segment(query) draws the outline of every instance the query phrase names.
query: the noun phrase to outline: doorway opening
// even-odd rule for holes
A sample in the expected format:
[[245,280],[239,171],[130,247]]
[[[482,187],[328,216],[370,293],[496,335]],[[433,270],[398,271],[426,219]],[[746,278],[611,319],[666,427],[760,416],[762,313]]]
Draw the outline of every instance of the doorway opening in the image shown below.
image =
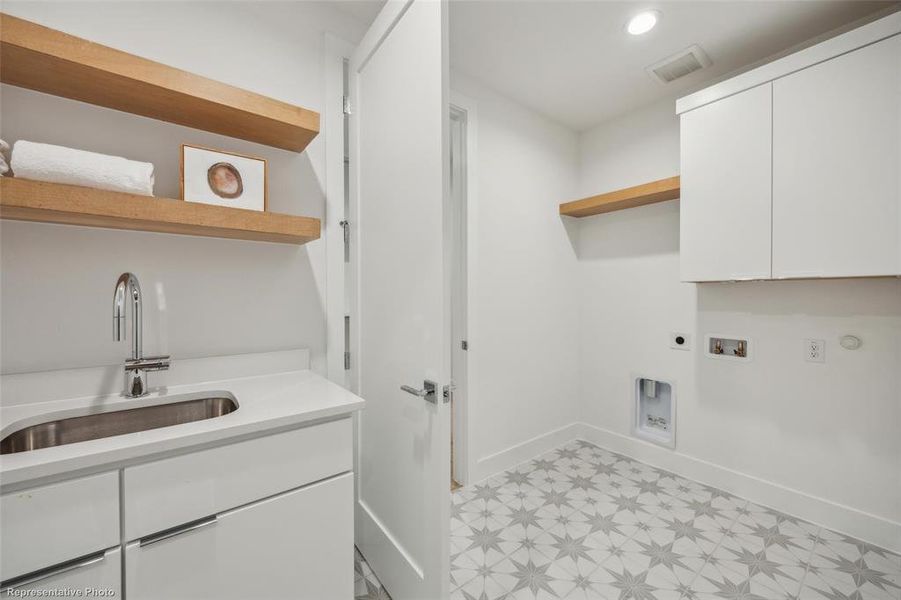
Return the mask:
[[466,442],[467,414],[467,301],[468,297],[467,248],[467,111],[452,104],[450,110],[450,170],[451,272],[450,301],[451,313],[451,411],[451,491],[456,490],[467,482],[466,464],[468,446]]

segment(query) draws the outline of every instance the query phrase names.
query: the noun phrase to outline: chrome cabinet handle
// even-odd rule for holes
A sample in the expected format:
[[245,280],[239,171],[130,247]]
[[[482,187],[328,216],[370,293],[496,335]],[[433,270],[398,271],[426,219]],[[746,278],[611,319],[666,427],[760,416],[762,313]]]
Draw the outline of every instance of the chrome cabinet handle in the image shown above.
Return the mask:
[[217,523],[218,519],[216,515],[204,518],[181,525],[164,531],[140,538],[139,542],[139,546],[143,548],[164,540],[196,530]]
[[52,577],[100,562],[105,559],[106,549],[99,552],[38,571],[7,580],[0,583],[0,594],[7,595],[10,591],[20,587],[27,586]]
[[428,380],[424,380],[423,385],[423,389],[419,389],[406,385],[401,385],[401,390],[424,399],[430,403],[437,404],[436,391],[437,385],[435,382]]

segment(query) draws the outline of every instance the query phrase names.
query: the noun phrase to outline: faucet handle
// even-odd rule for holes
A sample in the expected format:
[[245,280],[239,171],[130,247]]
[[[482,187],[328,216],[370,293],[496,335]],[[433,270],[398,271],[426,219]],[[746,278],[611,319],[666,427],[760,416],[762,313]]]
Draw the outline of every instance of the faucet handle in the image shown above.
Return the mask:
[[160,356],[153,356],[136,359],[127,359],[125,363],[125,371],[141,370],[148,371],[157,371],[168,370],[170,367],[170,355],[162,355]]

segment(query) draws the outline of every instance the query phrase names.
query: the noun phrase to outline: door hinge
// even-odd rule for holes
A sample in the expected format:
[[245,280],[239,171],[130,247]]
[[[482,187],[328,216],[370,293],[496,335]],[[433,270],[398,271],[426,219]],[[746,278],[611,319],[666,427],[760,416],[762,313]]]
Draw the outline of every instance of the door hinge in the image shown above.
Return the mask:
[[350,315],[344,315],[344,344],[345,348],[344,355],[344,370],[350,370],[351,366],[350,339]]
[[343,230],[343,236],[344,254],[345,262],[349,262],[350,252],[349,246],[350,238],[350,234],[349,223],[346,219],[339,222],[339,224]]
[[465,351],[469,350],[468,349],[468,342],[467,340],[463,340],[461,343],[461,349]]
[[342,97],[342,103],[343,113],[346,115],[352,115],[352,109],[350,99],[347,95]]

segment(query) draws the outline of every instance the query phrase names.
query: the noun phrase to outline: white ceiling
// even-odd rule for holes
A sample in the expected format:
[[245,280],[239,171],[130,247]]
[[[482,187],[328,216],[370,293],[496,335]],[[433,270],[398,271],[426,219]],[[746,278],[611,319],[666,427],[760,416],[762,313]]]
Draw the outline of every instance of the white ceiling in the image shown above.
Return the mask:
[[[579,132],[606,120],[666,98],[673,99],[733,72],[850,22],[897,3],[861,1],[781,1],[663,2],[656,0],[638,2],[572,1],[452,1],[450,12],[451,67],[477,79],[522,104]],[[667,85],[652,80],[644,68],[693,44],[699,44],[712,59],[713,65]],[[629,17],[649,7],[662,11],[662,19],[654,30],[643,36],[629,36],[623,29]],[[356,8],[377,10],[380,2],[357,4],[369,5]]]
[[332,0],[332,4],[341,11],[354,17],[354,18],[367,25],[371,24],[385,3],[385,0]]

